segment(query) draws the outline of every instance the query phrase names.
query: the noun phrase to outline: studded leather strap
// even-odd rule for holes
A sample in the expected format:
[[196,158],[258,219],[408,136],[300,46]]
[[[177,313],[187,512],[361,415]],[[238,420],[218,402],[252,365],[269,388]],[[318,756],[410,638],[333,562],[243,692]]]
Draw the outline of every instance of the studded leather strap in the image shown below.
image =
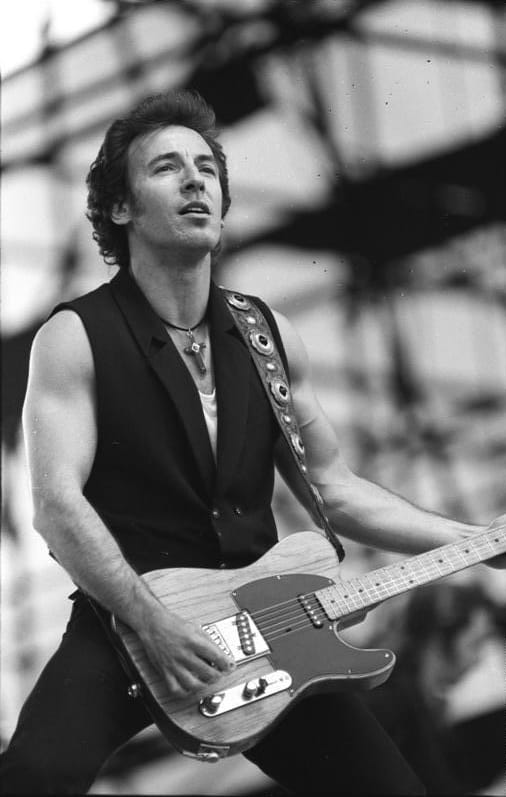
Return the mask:
[[344,550],[325,513],[323,500],[317,488],[309,479],[304,447],[295,413],[290,389],[281,357],[277,349],[268,324],[258,306],[249,298],[240,293],[221,288],[237,327],[247,345],[274,413],[275,417],[286,440],[290,451],[326,534],[336,551],[340,562],[344,557]]

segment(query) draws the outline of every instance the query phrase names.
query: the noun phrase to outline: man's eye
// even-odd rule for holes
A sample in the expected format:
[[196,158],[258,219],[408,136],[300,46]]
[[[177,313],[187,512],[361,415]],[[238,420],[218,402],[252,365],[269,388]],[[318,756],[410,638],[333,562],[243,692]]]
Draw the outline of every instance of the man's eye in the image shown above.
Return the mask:
[[202,172],[213,175],[216,175],[216,169],[212,166],[202,166],[201,169]]

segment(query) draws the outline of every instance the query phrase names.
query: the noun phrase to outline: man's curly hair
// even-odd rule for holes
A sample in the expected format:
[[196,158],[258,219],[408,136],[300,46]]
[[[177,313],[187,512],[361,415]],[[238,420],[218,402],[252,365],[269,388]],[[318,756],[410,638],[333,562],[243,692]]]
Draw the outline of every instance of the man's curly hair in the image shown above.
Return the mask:
[[[226,215],[231,203],[226,158],[221,145],[217,139],[218,133],[214,111],[196,91],[174,90],[147,97],[125,116],[114,121],[108,129],[95,161],[91,165],[86,181],[88,187],[87,216],[94,229],[93,238],[98,244],[100,253],[107,264],[125,267],[129,266],[129,251],[126,227],[113,223],[111,216],[114,206],[130,196],[130,187],[128,181],[128,148],[135,138],[170,125],[178,125],[191,128],[201,135],[211,149],[217,164],[222,194],[222,218]],[[219,253],[219,244],[212,254],[214,261]]]

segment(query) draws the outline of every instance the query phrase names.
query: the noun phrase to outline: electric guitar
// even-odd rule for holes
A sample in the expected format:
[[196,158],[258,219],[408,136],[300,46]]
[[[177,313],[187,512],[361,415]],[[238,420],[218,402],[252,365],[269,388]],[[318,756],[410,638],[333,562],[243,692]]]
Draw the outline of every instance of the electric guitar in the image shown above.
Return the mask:
[[235,658],[236,669],[200,692],[179,699],[171,698],[158,671],[152,666],[136,633],[117,619],[111,618],[118,650],[133,681],[129,691],[133,697],[141,695],[160,730],[181,753],[209,762],[244,751],[255,744],[298,698],[310,692],[340,689],[370,689],[386,681],[395,664],[395,654],[387,649],[360,650],[339,638],[339,630],[363,620],[368,611],[387,599],[506,552],[506,525],[380,568],[347,581],[340,579],[335,551],[329,542],[317,532],[298,532],[283,539],[253,565],[233,570],[182,568],[151,571],[143,576],[162,603],[185,619],[198,622],[216,643]]

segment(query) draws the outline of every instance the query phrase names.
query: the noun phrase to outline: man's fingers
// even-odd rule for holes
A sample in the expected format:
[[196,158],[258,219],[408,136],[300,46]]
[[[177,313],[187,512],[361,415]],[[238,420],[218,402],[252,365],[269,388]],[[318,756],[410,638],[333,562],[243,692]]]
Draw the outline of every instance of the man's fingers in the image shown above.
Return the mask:
[[223,670],[218,667],[215,662],[212,662],[206,659],[198,658],[191,665],[191,672],[203,683],[211,683],[220,679],[223,674]]
[[220,655],[220,657],[217,657],[210,661],[211,666],[217,670],[222,673],[226,673],[231,671],[235,669],[235,662],[232,657]]
[[218,680],[222,677],[222,673],[214,667],[200,659],[192,662],[191,669],[188,666],[179,668],[171,674],[164,670],[164,677],[168,688],[171,694],[175,697],[183,697],[195,692],[202,690],[202,688]]
[[200,656],[205,662],[215,669],[223,673],[229,672],[235,668],[235,661],[232,656],[225,653],[213,642],[203,638],[198,645],[197,649]]

